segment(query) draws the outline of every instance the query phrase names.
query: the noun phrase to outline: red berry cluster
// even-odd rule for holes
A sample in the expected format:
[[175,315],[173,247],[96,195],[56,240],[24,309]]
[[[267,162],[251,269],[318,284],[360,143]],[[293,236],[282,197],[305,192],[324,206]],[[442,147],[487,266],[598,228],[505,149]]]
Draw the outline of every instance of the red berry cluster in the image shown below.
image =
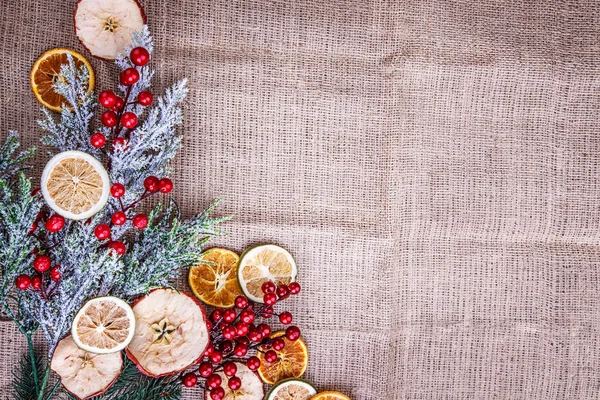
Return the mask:
[[154,176],[149,176],[144,181],[145,192],[130,204],[126,206],[121,199],[125,195],[126,189],[124,185],[120,183],[115,183],[110,187],[110,192],[113,197],[119,200],[120,210],[114,212],[111,216],[110,224],[103,223],[96,226],[94,230],[95,236],[101,241],[109,240],[105,245],[112,251],[119,255],[124,255],[126,251],[126,247],[123,242],[110,240],[111,236],[111,226],[123,226],[130,219],[134,227],[141,230],[148,226],[148,217],[144,213],[140,213],[127,217],[128,211],[133,210],[138,203],[158,192],[167,193],[171,192],[173,188],[173,182],[168,178],[164,178],[160,179]]
[[[33,261],[33,268],[35,271],[32,275],[22,274],[18,276],[15,281],[15,285],[18,289],[23,290],[31,289],[32,291],[39,292],[43,299],[48,299],[55,291],[58,287],[58,283],[62,277],[60,270],[60,265],[56,265],[52,266],[52,261],[48,255],[42,254],[38,254]],[[33,250],[35,254],[40,253],[37,248]]]
[[[188,387],[199,385],[208,392],[212,400],[222,400],[225,395],[224,384],[232,390],[238,390],[242,384],[241,379],[236,376],[237,368],[235,362],[243,362],[250,370],[255,371],[260,367],[260,359],[254,355],[248,355],[253,351],[263,352],[265,360],[270,363],[275,363],[278,359],[277,351],[284,350],[285,342],[282,337],[271,338],[272,326],[264,322],[258,323],[257,318],[261,317],[267,319],[275,315],[274,308],[275,304],[286,299],[292,294],[300,293],[301,286],[295,282],[285,285],[276,286],[273,282],[267,282],[262,285],[265,304],[254,304],[244,296],[238,296],[235,301],[235,307],[228,309],[216,309],[211,313],[207,322],[211,340],[203,355],[203,359],[196,371],[189,372],[182,376],[182,384]],[[285,330],[285,335],[288,340],[295,341],[300,337],[300,329],[296,326],[290,326]],[[279,321],[285,325],[290,325],[292,321],[292,314],[286,311],[278,313]],[[218,372],[222,372],[228,378],[225,383]],[[204,384],[199,384],[199,379],[204,379]]]
[[[142,47],[136,47],[130,53],[130,59],[135,67],[128,68],[121,72],[120,77],[120,83],[127,87],[126,95],[124,99],[118,96],[112,90],[105,90],[100,93],[98,97],[98,102],[104,107],[108,109],[101,114],[101,121],[104,126],[111,129],[110,136],[110,140],[112,140],[113,150],[127,150],[127,144],[132,130],[136,128],[138,124],[138,116],[133,112],[127,110],[128,106],[139,104],[143,106],[148,106],[152,103],[153,99],[152,93],[148,91],[141,91],[137,97],[137,101],[129,102],[130,93],[133,85],[139,81],[140,75],[137,67],[145,66],[149,61],[150,56],[147,50]],[[91,136],[90,141],[93,147],[97,148],[101,148],[106,144],[107,140],[106,136],[100,132],[96,132]]]

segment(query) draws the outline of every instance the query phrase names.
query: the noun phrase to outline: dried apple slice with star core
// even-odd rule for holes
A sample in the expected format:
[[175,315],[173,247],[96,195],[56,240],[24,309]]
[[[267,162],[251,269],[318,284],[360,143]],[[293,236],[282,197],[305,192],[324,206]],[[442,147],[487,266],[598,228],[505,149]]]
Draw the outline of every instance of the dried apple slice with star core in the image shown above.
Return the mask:
[[131,307],[121,299],[114,297],[101,297],[90,300],[86,303],[76,315],[73,321],[71,331],[74,342],[81,348],[86,351],[98,354],[103,354],[117,352],[123,350],[132,340],[135,329],[135,319],[133,311]]
[[239,256],[235,253],[227,249],[221,248],[212,248],[203,253],[199,264],[190,268],[188,279],[189,286],[197,297],[206,304],[220,308],[226,308],[233,307],[235,302],[236,297],[242,294],[237,278],[237,272],[239,260]]
[[59,342],[53,354],[50,367],[60,378],[62,384],[64,389],[79,399],[82,400],[101,395],[114,384],[121,372],[123,364],[122,352],[118,352],[107,354],[96,354],[88,352],[78,347],[71,336],[67,336]]
[[262,286],[267,280],[276,284],[274,285],[288,284],[296,280],[297,272],[297,266],[291,254],[286,250],[279,246],[271,244],[257,246],[249,249],[241,257],[238,269],[238,280],[241,288],[245,295],[251,300],[258,303],[264,303],[263,297]]

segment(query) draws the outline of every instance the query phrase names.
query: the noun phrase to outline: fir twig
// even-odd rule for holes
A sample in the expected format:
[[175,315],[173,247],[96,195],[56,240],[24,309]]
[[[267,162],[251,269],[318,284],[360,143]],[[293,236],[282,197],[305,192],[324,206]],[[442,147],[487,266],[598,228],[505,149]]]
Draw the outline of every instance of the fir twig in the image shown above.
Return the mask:
[[[14,399],[17,400],[35,400],[38,398],[39,384],[38,377],[42,376],[44,372],[44,368],[41,358],[35,355],[31,350],[22,355],[21,360],[16,368],[13,372],[13,378],[12,386],[15,392]],[[28,336],[28,340],[30,341],[30,336]]]
[[22,165],[24,161],[32,157],[35,152],[35,148],[31,148],[16,154],[16,152],[19,147],[19,134],[15,131],[10,131],[4,143],[0,147],[0,179],[6,180],[18,172],[28,168]]

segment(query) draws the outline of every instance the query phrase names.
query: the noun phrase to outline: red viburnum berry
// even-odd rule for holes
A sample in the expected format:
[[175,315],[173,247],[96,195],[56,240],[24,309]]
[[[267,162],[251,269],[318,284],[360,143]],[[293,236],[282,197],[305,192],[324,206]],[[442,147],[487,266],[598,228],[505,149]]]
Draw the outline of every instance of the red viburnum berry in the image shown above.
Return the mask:
[[255,321],[255,316],[254,312],[248,309],[244,309],[240,314],[240,320],[246,324],[250,324]]
[[278,285],[276,292],[277,296],[282,299],[287,298],[289,295],[289,289],[287,285],[283,284],[279,286]]
[[301,285],[297,282],[291,282],[288,287],[291,294],[296,295],[301,292]]
[[245,336],[240,337],[236,338],[236,342],[239,344],[247,346],[249,346],[250,342],[248,338]]
[[242,322],[238,322],[235,327],[236,335],[239,336],[246,336],[249,330],[249,326],[246,324]]
[[45,226],[48,231],[54,233],[59,231],[64,227],[65,223],[65,219],[61,215],[55,214],[51,216],[50,216],[48,220],[46,222]]
[[216,374],[213,374],[209,376],[206,381],[207,386],[211,388],[215,388],[220,386],[222,382],[222,379],[220,375]]
[[159,190],[159,180],[157,177],[153,176],[148,176],[144,181],[144,186],[147,191],[151,192],[155,192]]
[[210,343],[209,343],[204,351],[203,356],[208,357],[210,357],[214,351],[214,346]]
[[161,178],[159,182],[159,189],[161,192],[162,193],[167,193],[171,192],[173,188],[173,184],[171,180],[168,178]]
[[90,142],[92,146],[96,148],[100,148],[104,146],[106,142],[106,138],[102,133],[98,132],[95,132],[90,138]]
[[138,82],[140,75],[136,68],[128,68],[121,72],[120,77],[120,82],[122,85],[129,86],[134,84]]
[[300,336],[301,333],[299,328],[296,326],[291,326],[286,329],[286,336],[289,340],[293,341],[297,340]]
[[148,106],[152,103],[153,99],[153,96],[151,92],[147,91],[141,91],[138,95],[138,101],[140,105],[144,106]]
[[241,379],[239,377],[233,376],[228,381],[228,387],[232,390],[237,390],[241,387],[242,383]]
[[60,265],[55,265],[50,271],[50,277],[53,281],[57,282],[61,280],[62,276],[61,272],[60,271]]
[[268,282],[263,283],[261,287],[261,289],[264,294],[268,294],[275,293],[276,289],[276,287],[274,283],[270,281],[266,281]]
[[46,255],[38,255],[34,260],[33,265],[34,263],[34,269],[39,272],[41,273],[45,272],[49,270],[51,266],[51,258]]
[[100,240],[104,240],[109,238],[110,237],[111,231],[109,226],[105,224],[100,224],[95,228],[94,232],[95,236]]
[[144,66],[149,63],[150,55],[148,51],[148,50],[143,47],[137,47],[133,49],[132,49],[130,53],[130,59],[134,65],[139,66]]
[[124,185],[120,183],[115,183],[111,186],[110,191],[111,195],[116,198],[120,198],[125,194],[125,190],[126,190]]
[[232,309],[228,309],[224,311],[223,316],[223,320],[228,323],[230,323],[234,321],[237,315],[235,311]]
[[236,330],[233,326],[229,325],[228,325],[223,329],[222,333],[223,337],[228,340],[233,339],[236,337]]
[[128,150],[128,142],[125,138],[121,137],[119,137],[113,140],[113,150],[116,152],[124,151]]
[[126,251],[126,247],[122,242],[118,241],[114,241],[109,244],[109,249],[119,255],[124,255]]
[[249,303],[247,298],[245,296],[241,295],[235,298],[235,306],[240,309],[246,308],[247,307]]
[[270,318],[274,313],[273,307],[271,306],[266,306],[262,311],[261,316],[264,318]]
[[129,129],[132,129],[136,127],[138,122],[138,118],[136,114],[132,112],[126,112],[122,115],[121,120],[121,122],[123,126]]
[[236,357],[243,357],[247,354],[248,350],[248,347],[245,345],[241,344],[237,344],[234,348],[233,352]]
[[225,375],[231,377],[235,375],[237,371],[237,367],[235,363],[231,362],[228,362],[223,365],[223,371]]
[[214,364],[217,364],[221,362],[223,358],[223,354],[219,351],[215,350],[213,350],[209,357],[210,361]]
[[264,304],[269,305],[267,306],[272,306],[277,303],[277,298],[276,294],[272,293],[267,293],[269,294],[265,294],[263,298]]
[[31,284],[31,279],[28,275],[24,274],[20,274],[15,280],[15,285],[18,289],[23,290],[25,290],[29,288]]
[[139,229],[144,229],[147,227],[148,223],[148,217],[144,214],[138,214],[133,217],[133,222],[132,220],[133,226],[134,226]]
[[125,104],[123,99],[122,98],[117,96],[113,110],[118,111],[124,110],[123,109]]
[[272,346],[274,350],[279,351],[283,350],[285,346],[285,341],[281,338],[277,338],[273,340]]
[[272,363],[276,362],[278,358],[277,354],[274,350],[270,350],[265,353],[264,357],[267,362]]
[[260,366],[260,362],[259,358],[255,356],[251,356],[246,360],[246,364],[249,369],[253,371],[256,371]]
[[270,336],[272,332],[271,328],[269,325],[262,323],[257,326],[257,328],[262,334],[262,336],[266,338]]
[[211,388],[210,394],[211,400],[223,400],[223,399],[225,395],[225,390],[221,387],[220,386],[212,389]]
[[205,378],[209,377],[212,373],[213,373],[214,369],[211,363],[207,362],[204,362],[200,364],[198,371],[200,375],[201,376]]
[[101,121],[104,126],[109,127],[114,127],[117,123],[117,116],[115,112],[113,111],[105,111],[101,116]]
[[116,99],[117,97],[113,91],[109,90],[104,90],[99,94],[98,98],[99,102],[102,106],[107,108],[111,108],[115,105]]
[[192,387],[196,386],[198,379],[198,378],[193,372],[189,372],[182,377],[182,381],[185,387]]
[[248,336],[247,334],[249,340],[256,343],[260,342],[263,338],[262,332],[258,330],[254,329],[254,330],[249,331]]
[[127,218],[125,213],[121,211],[118,211],[112,214],[111,220],[113,224],[119,226],[125,224]]
[[218,322],[222,317],[223,314],[221,310],[217,309],[216,309],[211,313],[209,318],[214,322]]
[[30,234],[34,233],[38,226],[37,222],[33,222],[33,223],[28,232],[28,234]]
[[35,275],[31,277],[31,287],[35,290],[40,290],[42,286],[42,280],[40,275]]
[[279,316],[279,320],[282,324],[287,325],[291,324],[293,318],[291,313],[286,311],[284,312],[282,312]]

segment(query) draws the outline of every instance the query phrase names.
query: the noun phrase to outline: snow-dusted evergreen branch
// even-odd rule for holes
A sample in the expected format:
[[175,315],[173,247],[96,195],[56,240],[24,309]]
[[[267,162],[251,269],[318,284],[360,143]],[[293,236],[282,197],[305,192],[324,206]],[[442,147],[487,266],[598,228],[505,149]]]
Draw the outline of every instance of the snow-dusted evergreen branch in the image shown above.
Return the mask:
[[35,148],[30,149],[16,153],[19,146],[19,134],[15,131],[10,131],[5,141],[0,147],[0,179],[7,179],[25,168],[22,164],[24,161],[32,157],[35,152]]

